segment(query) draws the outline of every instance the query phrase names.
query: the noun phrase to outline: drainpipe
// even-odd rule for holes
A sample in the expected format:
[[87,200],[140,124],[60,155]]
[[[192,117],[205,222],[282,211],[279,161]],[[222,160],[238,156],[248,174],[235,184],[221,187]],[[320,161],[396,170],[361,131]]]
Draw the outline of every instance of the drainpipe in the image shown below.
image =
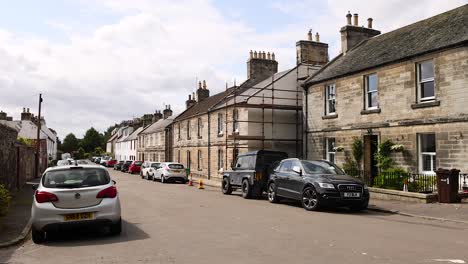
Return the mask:
[[211,109],[209,109],[207,113],[208,115],[208,178],[210,181],[211,177],[211,145],[210,138],[211,132],[210,134],[211,123],[210,112],[211,114]]
[[308,159],[308,122],[308,92],[309,88],[308,86],[305,90],[305,126],[305,141],[304,139],[305,145],[305,155],[304,159]]

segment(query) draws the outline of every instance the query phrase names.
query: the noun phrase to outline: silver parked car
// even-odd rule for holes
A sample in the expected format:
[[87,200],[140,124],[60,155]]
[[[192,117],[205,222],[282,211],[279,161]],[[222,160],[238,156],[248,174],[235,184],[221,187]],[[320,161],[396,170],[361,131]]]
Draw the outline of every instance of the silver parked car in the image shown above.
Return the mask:
[[32,238],[34,243],[42,243],[47,237],[47,232],[60,230],[66,228],[73,228],[79,226],[89,226],[94,227],[109,226],[111,234],[116,235],[121,233],[121,207],[115,183],[110,177],[106,169],[101,166],[95,165],[72,165],[49,168],[44,172],[39,184],[34,186],[35,191],[32,209]]
[[188,179],[187,178],[186,172],[183,164],[174,162],[164,162],[160,164],[160,167],[156,172],[153,177],[153,179],[159,179],[161,183],[165,183],[171,181],[176,182],[174,181],[179,181],[183,183],[186,183]]

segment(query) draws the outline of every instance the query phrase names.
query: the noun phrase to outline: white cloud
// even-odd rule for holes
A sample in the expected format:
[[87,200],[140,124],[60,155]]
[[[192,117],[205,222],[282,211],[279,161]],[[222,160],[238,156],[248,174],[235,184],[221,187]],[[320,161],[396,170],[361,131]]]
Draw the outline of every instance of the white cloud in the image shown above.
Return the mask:
[[331,43],[331,55],[338,52],[339,27],[344,25],[347,10],[360,13],[362,21],[369,16],[374,17],[376,27],[385,31],[404,25],[454,7],[465,1],[427,1],[409,5],[408,1],[327,1],[318,6],[315,1],[282,1],[272,6],[299,19],[292,24],[285,25],[268,34],[259,34],[253,26],[226,18],[210,1],[196,0],[173,1],[131,0],[80,0],[86,8],[94,12],[111,12],[121,17],[117,22],[83,31],[57,21],[47,21],[51,26],[66,31],[67,41],[57,43],[47,39],[28,38],[0,29],[0,88],[5,96],[0,97],[0,108],[18,117],[23,106],[35,108],[38,92],[44,93],[44,112],[49,125],[58,131],[62,139],[69,131],[81,136],[91,125],[101,130],[123,119],[130,118],[162,108],[162,103],[171,104],[176,111],[183,111],[186,97],[195,87],[195,78],[206,79],[212,93],[224,90],[224,82],[237,78],[238,83],[246,77],[245,63],[250,49],[274,51],[282,69],[293,66],[295,62],[295,42],[303,37],[310,26],[321,32],[322,40]]

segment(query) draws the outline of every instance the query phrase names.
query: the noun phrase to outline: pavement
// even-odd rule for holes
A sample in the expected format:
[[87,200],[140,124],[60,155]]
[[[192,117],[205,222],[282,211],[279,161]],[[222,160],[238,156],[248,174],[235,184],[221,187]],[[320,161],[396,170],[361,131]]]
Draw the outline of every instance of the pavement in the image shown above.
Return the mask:
[[30,220],[32,200],[34,192],[30,186],[35,183],[32,182],[25,184],[21,190],[17,192],[12,194],[12,202],[10,206],[8,215],[0,218],[0,248],[13,245],[20,242],[26,237],[29,232],[30,226]]
[[116,182],[122,204],[123,231],[120,236],[110,236],[101,232],[89,232],[81,230],[54,234],[46,244],[37,245],[28,239],[22,244],[0,250],[0,263],[92,263],[272,263],[467,263],[468,257],[467,246],[468,224],[436,221],[374,211],[354,213],[341,209],[318,212],[309,212],[302,209],[299,203],[285,200],[279,204],[270,204],[265,199],[251,200],[242,199],[239,193],[224,196],[218,188],[206,186],[204,190],[180,184],[162,184],[158,182],[143,180],[138,176],[109,171]]

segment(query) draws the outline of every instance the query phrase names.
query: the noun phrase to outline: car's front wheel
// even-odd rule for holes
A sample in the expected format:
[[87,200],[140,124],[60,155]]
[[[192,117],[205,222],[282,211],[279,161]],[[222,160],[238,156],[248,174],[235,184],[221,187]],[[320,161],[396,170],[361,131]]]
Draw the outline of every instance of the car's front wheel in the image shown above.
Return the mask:
[[32,230],[32,241],[36,244],[40,244],[44,242],[45,242],[46,239],[45,232],[38,230],[37,229],[33,227]]
[[279,201],[279,199],[276,193],[276,187],[275,183],[270,183],[268,187],[268,198],[269,202],[274,203],[278,203]]
[[165,178],[164,180],[164,175],[161,175],[160,182],[164,184],[165,182],[166,184]]
[[310,211],[315,211],[319,209],[320,207],[320,201],[317,193],[314,187],[308,186],[303,190],[302,194],[302,198],[301,202],[304,209]]
[[242,182],[242,197],[246,199],[250,199],[252,196],[252,187],[249,182],[248,179],[244,179]]
[[114,223],[112,223],[110,227],[110,231],[111,235],[119,235],[121,233],[122,229],[122,220],[120,219],[119,218],[118,222]]
[[223,178],[222,185],[222,190],[223,194],[228,195],[230,195],[231,194],[233,190],[232,191],[232,187],[229,181],[229,179],[230,178],[227,177]]

